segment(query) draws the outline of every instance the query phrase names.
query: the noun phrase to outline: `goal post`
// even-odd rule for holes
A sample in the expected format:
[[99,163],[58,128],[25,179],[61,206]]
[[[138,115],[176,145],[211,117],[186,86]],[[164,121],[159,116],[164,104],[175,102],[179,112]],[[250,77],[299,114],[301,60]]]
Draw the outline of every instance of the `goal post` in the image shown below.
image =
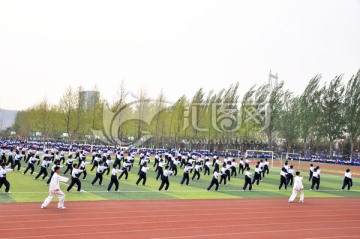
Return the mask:
[[292,160],[290,161],[298,160],[298,169],[300,169],[300,164],[302,156],[300,153],[288,153],[284,152],[282,153],[281,154],[281,162],[282,166],[283,164],[286,160]]
[[245,158],[260,159],[267,158],[271,158],[271,166],[273,169],[274,165],[274,158],[275,160],[274,152],[272,151],[254,150],[247,150],[245,153]]

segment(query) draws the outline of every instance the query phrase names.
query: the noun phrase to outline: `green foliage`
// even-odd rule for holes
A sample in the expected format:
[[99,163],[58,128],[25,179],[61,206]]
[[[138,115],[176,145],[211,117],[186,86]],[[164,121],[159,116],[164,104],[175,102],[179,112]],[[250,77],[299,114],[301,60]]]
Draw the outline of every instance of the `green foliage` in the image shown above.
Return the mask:
[[[267,84],[251,87],[240,100],[239,92],[240,87],[239,83],[231,85],[227,88],[206,92],[201,88],[191,97],[182,96],[173,104],[168,104],[165,93],[161,91],[156,99],[150,99],[146,89],[141,89],[138,94],[130,99],[123,80],[112,103],[95,99],[91,107],[86,107],[80,93],[81,87],[75,89],[68,87],[57,105],[50,105],[46,99],[26,110],[19,112],[13,127],[18,133],[24,133],[30,135],[36,132],[41,132],[45,138],[54,138],[59,137],[64,133],[69,133],[70,140],[83,139],[87,135],[92,135],[92,130],[97,130],[115,138],[115,143],[139,139],[147,135],[154,136],[143,147],[180,148],[194,149],[199,148],[217,150],[229,148],[237,149],[241,147],[241,141],[257,140],[268,141],[268,147],[275,147],[277,142],[282,142],[288,150],[295,145],[304,144],[304,150],[309,148],[316,149],[328,144],[331,152],[335,141],[341,139],[348,139],[352,152],[360,137],[360,71],[352,77],[344,87],[342,76],[338,76],[320,88],[321,75],[317,75],[311,79],[303,93],[297,96],[284,88],[284,81],[272,87]],[[104,114],[108,110],[112,114]]]

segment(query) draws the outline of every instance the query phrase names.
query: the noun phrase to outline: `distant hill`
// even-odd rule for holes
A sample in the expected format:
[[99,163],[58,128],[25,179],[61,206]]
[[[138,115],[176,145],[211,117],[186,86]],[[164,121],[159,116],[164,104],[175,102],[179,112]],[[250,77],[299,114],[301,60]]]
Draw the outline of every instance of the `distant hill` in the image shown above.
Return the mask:
[[13,125],[15,121],[16,116],[18,111],[12,110],[10,110],[0,109],[0,130],[3,130]]

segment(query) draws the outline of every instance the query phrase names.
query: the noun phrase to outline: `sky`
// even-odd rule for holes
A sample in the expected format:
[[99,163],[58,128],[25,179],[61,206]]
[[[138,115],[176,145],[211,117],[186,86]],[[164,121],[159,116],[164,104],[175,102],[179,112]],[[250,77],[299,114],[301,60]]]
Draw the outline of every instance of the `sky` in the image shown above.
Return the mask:
[[267,82],[270,69],[279,75],[279,80],[285,80],[285,87],[297,94],[301,94],[310,79],[317,74],[323,74],[323,83],[342,73],[346,81],[360,69],[360,0],[302,0],[282,1],[278,0],[220,1],[207,0],[157,1],[72,1],[21,1],[0,1],[0,108],[22,110],[32,106],[46,97],[51,103],[56,104],[69,86],[91,90],[96,84],[104,100],[113,101],[121,81],[124,81],[127,90],[136,93],[141,89],[146,89],[150,97],[155,98],[162,89],[169,101],[174,101],[184,94],[190,98],[200,88],[217,91],[239,81],[240,87],[239,93],[243,94],[254,84],[260,85]]

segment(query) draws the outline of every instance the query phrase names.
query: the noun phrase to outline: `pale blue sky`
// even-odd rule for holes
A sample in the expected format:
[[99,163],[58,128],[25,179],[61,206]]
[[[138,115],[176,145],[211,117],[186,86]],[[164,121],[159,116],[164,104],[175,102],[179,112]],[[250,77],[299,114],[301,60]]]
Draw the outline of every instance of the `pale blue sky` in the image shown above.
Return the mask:
[[183,94],[190,96],[200,87],[217,90],[239,81],[241,86],[240,93],[244,93],[253,84],[260,84],[266,81],[270,69],[279,73],[280,79],[286,81],[286,87],[298,93],[302,91],[311,77],[319,73],[323,75],[325,80],[329,80],[336,75],[344,73],[346,80],[360,68],[360,1],[354,0],[336,1],[332,0],[270,1],[195,1],[47,1],[13,1],[0,1],[0,77],[1,81],[0,108],[15,109],[24,109],[36,103],[45,96],[55,104],[70,84],[75,87],[81,85],[90,90],[96,83],[104,98],[111,101],[121,80],[124,79],[128,89],[135,92],[141,87],[148,88],[149,96],[156,97],[162,88],[169,100],[175,100]]

